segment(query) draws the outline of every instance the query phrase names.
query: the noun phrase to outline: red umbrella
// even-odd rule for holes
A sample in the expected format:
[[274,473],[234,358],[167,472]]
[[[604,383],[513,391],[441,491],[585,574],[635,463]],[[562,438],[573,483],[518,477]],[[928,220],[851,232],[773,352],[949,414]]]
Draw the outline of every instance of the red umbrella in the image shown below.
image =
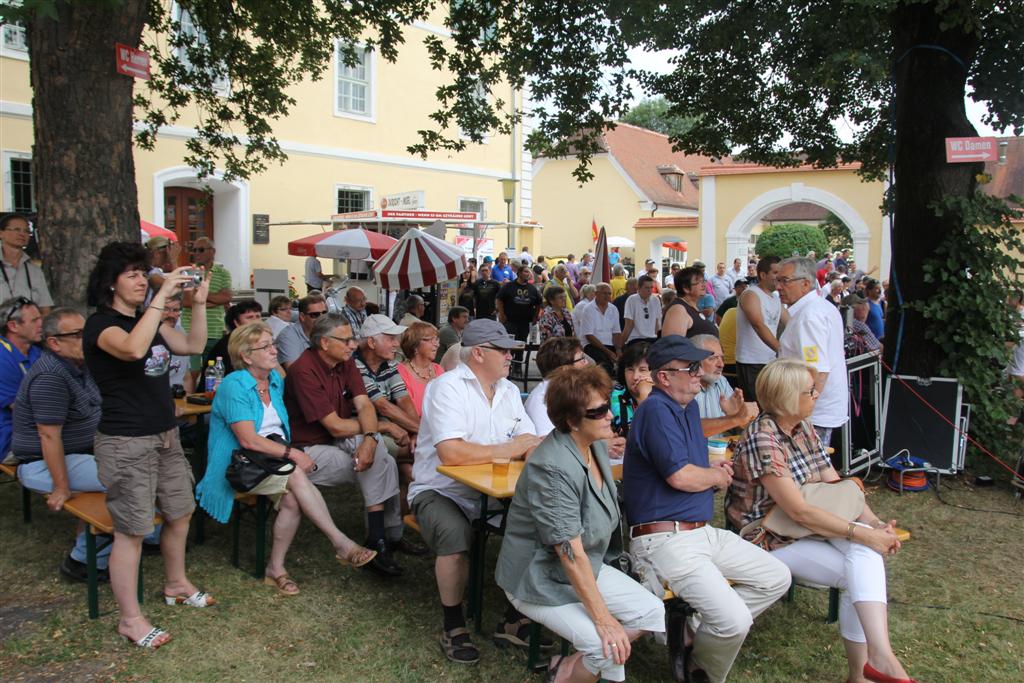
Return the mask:
[[174,231],[166,229],[155,224],[144,220],[140,220],[140,225],[142,240],[145,241],[153,237],[161,236],[173,241],[177,241],[177,236]]
[[398,241],[394,238],[377,232],[356,228],[336,231],[328,231],[288,242],[288,254],[298,256],[316,256],[325,258],[340,259],[378,260]]
[[608,239],[603,225],[600,230],[595,248],[594,259],[591,282],[596,283],[608,283],[611,279],[611,266],[609,258]]
[[408,230],[396,244],[374,264],[373,270],[375,279],[382,288],[390,290],[415,289],[454,279],[466,268],[466,256],[461,248],[414,228]]

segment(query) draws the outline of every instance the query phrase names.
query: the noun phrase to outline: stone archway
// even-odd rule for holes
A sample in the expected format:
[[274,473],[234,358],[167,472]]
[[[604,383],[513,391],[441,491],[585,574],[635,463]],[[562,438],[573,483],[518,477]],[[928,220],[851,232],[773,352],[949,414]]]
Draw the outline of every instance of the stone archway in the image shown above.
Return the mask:
[[219,170],[214,176],[203,180],[198,179],[196,169],[184,165],[161,170],[153,175],[153,198],[152,221],[162,227],[164,223],[164,189],[169,186],[185,186],[199,189],[208,186],[214,193],[213,211],[214,239],[217,251],[216,260],[225,266],[232,275],[232,288],[236,290],[250,288],[250,237],[247,218],[249,214],[249,183],[243,180],[226,181]]
[[830,192],[800,183],[793,183],[765,192],[751,200],[737,213],[729,224],[726,234],[726,262],[730,262],[735,258],[740,258],[745,262],[748,256],[748,242],[751,231],[764,215],[780,207],[797,202],[807,202],[826,208],[837,216],[849,227],[853,241],[855,260],[860,264],[869,264],[870,231],[868,225],[856,210],[840,197]]

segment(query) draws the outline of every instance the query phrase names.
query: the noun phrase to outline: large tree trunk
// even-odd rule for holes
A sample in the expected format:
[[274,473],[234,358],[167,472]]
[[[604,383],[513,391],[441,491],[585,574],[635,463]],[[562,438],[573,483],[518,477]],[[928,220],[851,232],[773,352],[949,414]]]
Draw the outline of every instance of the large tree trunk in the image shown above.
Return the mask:
[[[932,294],[932,286],[924,282],[923,262],[934,255],[935,247],[958,226],[950,216],[938,218],[927,206],[932,202],[949,195],[966,196],[974,192],[976,185],[975,174],[982,170],[983,164],[946,164],[944,138],[977,135],[966,115],[964,103],[967,68],[973,61],[977,47],[977,38],[962,31],[958,26],[943,31],[935,3],[916,4],[900,3],[892,16],[895,68],[896,141],[895,157],[895,227],[893,239],[893,279],[897,278],[904,301],[910,303],[926,299]],[[900,313],[891,287],[885,339],[885,360],[891,367],[899,345],[898,373],[933,377],[941,357],[940,349],[925,337],[926,325],[920,314],[912,309],[904,311],[902,341],[898,344]],[[962,66],[954,57],[933,47],[944,47],[962,61]],[[969,11],[959,6],[945,13]]]
[[55,3],[57,19],[34,17],[28,24],[31,81],[33,89],[34,150],[33,155],[41,252],[54,303],[85,309],[87,278],[100,249],[111,240],[139,240],[139,215],[132,140],[134,79],[115,72],[115,43],[138,47],[148,7],[143,0],[126,0],[121,3],[84,3],[59,0]]

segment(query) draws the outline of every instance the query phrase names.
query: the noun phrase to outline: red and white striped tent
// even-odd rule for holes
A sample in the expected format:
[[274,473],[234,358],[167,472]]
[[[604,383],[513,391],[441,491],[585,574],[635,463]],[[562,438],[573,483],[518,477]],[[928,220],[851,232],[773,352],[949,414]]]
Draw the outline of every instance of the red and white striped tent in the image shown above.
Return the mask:
[[608,241],[606,231],[604,226],[602,226],[598,236],[594,252],[594,258],[592,274],[590,281],[595,284],[600,283],[609,283],[611,280],[611,268],[609,256]]
[[174,231],[166,229],[155,224],[144,220],[140,220],[141,239],[144,242],[153,237],[164,237],[171,241],[177,241],[177,236]]
[[466,255],[460,247],[427,234],[419,229],[411,228],[374,264],[373,269],[375,281],[383,288],[389,290],[413,289],[430,286],[437,283],[455,279],[467,266]]
[[296,256],[316,256],[324,258],[364,260],[378,260],[399,240],[381,233],[363,229],[354,228],[344,230],[328,231],[288,242],[288,254]]

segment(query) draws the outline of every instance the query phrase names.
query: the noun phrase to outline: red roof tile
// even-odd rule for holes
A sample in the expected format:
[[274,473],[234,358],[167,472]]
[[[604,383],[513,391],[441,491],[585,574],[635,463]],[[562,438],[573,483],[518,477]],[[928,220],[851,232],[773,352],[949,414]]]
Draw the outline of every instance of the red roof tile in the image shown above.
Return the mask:
[[698,218],[694,216],[671,216],[669,217],[662,217],[640,218],[634,223],[633,228],[694,228],[698,227]]

